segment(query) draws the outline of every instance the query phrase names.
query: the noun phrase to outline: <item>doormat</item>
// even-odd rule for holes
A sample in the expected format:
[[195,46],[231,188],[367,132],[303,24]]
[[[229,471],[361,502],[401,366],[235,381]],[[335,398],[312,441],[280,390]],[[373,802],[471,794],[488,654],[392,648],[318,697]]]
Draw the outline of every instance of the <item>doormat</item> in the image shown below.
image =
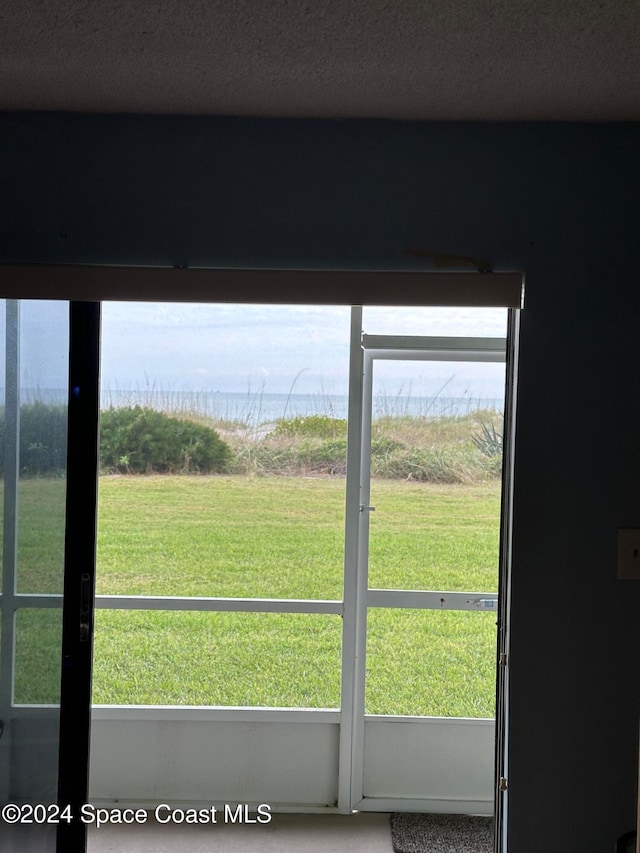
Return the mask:
[[416,814],[409,813],[393,813],[391,817],[391,834],[394,853],[492,853],[494,837],[494,818],[488,817],[457,815]]

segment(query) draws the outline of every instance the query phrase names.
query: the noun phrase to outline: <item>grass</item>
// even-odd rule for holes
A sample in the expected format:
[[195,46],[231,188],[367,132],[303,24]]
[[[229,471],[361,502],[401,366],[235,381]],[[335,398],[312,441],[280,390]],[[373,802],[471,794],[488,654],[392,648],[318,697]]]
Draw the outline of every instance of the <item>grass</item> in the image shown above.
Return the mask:
[[62,637],[62,609],[51,609],[21,608],[16,615],[14,699],[17,704],[54,704],[59,702],[60,694],[60,668]]
[[96,635],[94,659],[94,702],[123,704],[250,705],[306,707],[335,707],[339,705],[341,621],[338,617],[302,614],[119,612],[99,611],[96,615]]
[[371,609],[368,618],[367,659],[367,676],[365,688],[365,709],[367,713],[465,717],[493,717],[495,705],[495,654],[496,636],[495,615],[487,612],[453,612]]
[[[226,438],[247,456],[243,474],[207,477],[163,476],[102,476],[100,481],[97,592],[119,594],[342,599],[345,478],[320,476],[314,462],[323,443],[344,441],[343,435],[314,435],[307,423],[302,436],[288,427],[248,438],[240,429]],[[336,615],[96,611],[93,699],[98,704],[189,704],[339,707],[342,620]],[[470,437],[487,419],[487,413],[473,413],[462,418],[428,419],[398,417],[375,422],[374,469],[387,475],[372,480],[369,586],[383,588],[494,591],[497,587],[498,524],[500,505],[499,459],[484,457]],[[366,710],[370,713],[487,717],[494,714],[495,614],[371,609],[368,619]],[[64,531],[64,480],[37,478],[20,482],[19,588],[21,592],[61,592]],[[25,610],[18,614],[16,656],[16,701],[53,703],[58,699],[60,612]],[[272,475],[277,458],[289,460],[284,476]]]
[[371,504],[377,508],[370,516],[369,573],[369,587],[380,588],[495,591],[498,583],[498,531],[500,485],[494,482],[465,486],[374,480],[371,489]]
[[18,593],[62,593],[63,589],[66,483],[65,478],[38,478],[20,480],[18,494],[18,558],[17,589]]
[[[344,479],[208,477],[193,478],[157,476],[101,479],[98,557],[98,593],[306,598],[342,598]],[[200,704],[338,707],[341,619],[333,616],[264,614],[97,612],[94,675],[95,703]],[[499,483],[463,486],[381,481],[373,482],[377,506],[372,523],[370,585],[381,587],[495,590],[497,582]],[[494,699],[495,615],[484,613],[434,613],[371,610],[366,705],[369,713],[431,714],[449,716],[492,716]]]
[[[97,592],[105,594],[228,596],[337,599],[342,597],[344,514],[344,479],[207,477],[152,477],[101,477],[99,507]],[[371,516],[370,585],[381,588],[463,589],[496,590],[497,582],[499,484],[487,483],[467,487],[376,481],[371,492],[377,509]]]
[[[436,418],[409,416],[385,416],[375,420],[372,429],[372,449],[371,468],[373,476],[438,483],[465,483],[484,482],[500,477],[501,455],[487,455],[476,440],[483,436],[485,430],[501,430],[501,416],[496,410],[476,410],[465,415]],[[344,475],[346,471],[346,421],[323,416],[297,417],[249,429],[246,424],[204,419],[194,414],[199,423],[206,422],[218,431],[230,447],[231,455],[227,470],[231,473],[246,475],[285,475],[293,476]]]
[[344,481],[288,478],[195,477],[142,477],[102,478],[100,484],[97,589],[98,593],[303,598],[341,598],[343,547]]

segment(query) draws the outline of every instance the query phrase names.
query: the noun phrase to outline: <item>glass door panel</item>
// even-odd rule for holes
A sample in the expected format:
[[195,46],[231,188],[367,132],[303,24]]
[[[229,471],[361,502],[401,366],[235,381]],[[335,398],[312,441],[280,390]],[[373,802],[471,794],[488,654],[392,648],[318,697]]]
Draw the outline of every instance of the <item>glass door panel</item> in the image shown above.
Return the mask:
[[22,607],[16,611],[15,618],[14,701],[16,705],[58,705],[60,701],[60,665],[59,654],[62,632],[62,609],[56,606],[52,608],[40,607]]
[[[0,603],[2,632],[0,658],[0,796],[2,803],[56,804],[58,780],[58,741],[62,635],[62,608],[66,482],[66,425],[68,390],[69,303],[5,300],[1,307],[3,393],[2,426],[3,576]],[[0,822],[0,841],[3,850],[55,851],[55,826],[29,825],[10,826]]]

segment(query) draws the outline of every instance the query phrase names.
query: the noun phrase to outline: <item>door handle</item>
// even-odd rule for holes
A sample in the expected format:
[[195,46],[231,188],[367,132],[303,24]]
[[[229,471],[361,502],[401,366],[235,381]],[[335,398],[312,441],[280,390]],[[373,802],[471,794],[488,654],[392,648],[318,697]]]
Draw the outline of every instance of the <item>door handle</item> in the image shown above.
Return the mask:
[[91,575],[85,572],[81,577],[80,610],[80,642],[83,643],[89,642],[90,638],[91,594]]

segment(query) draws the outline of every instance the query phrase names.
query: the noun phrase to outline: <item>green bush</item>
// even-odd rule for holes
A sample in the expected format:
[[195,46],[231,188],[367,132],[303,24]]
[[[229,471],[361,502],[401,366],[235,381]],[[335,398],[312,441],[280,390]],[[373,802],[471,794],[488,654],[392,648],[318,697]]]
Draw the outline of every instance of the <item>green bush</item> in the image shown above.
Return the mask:
[[347,437],[347,419],[338,419],[323,415],[309,415],[311,416],[297,417],[279,421],[271,434],[277,437],[283,436],[292,437],[312,437],[333,439]]
[[371,445],[371,457],[381,460],[385,460],[396,451],[401,450],[405,445],[401,442],[391,438],[383,437],[372,438]]
[[[20,406],[20,430],[19,467],[21,476],[54,475],[63,475],[66,468],[67,426],[67,411],[64,405],[48,405],[39,401]],[[4,448],[6,435],[5,410],[0,409],[0,448]],[[4,452],[0,452],[0,472],[4,475]]]
[[331,440],[325,441],[318,445],[309,447],[307,451],[310,468],[313,472],[332,475],[346,475],[347,447],[346,438],[338,438]]
[[101,465],[104,469],[121,473],[211,473],[225,470],[230,458],[230,449],[214,429],[188,420],[182,420],[152,409],[137,407],[111,408],[101,413],[100,434],[100,453]]

